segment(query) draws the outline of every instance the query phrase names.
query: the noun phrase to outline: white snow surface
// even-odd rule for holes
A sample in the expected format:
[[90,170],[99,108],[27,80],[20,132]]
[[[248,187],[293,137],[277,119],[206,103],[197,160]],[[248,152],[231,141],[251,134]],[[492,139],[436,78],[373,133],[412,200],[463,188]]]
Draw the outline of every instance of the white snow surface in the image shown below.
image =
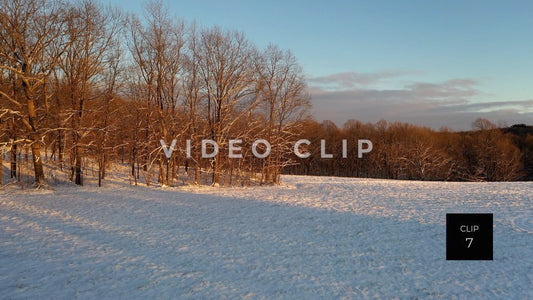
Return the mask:
[[[418,182],[325,177],[284,176],[282,186],[238,188],[193,187],[155,188],[112,182],[101,188],[60,186],[51,191],[3,189],[0,193],[0,298],[163,298],[196,299],[214,298],[285,299],[345,298],[350,299],[396,298],[489,299],[533,299],[533,182],[481,183]],[[473,212],[494,213],[494,261],[446,261],[445,238],[445,213],[469,213]]]

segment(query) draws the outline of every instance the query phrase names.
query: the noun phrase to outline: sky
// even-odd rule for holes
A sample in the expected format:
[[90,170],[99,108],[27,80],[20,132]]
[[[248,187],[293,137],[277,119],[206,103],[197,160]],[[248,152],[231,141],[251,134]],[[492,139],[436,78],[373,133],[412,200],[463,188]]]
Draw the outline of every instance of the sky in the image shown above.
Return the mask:
[[[313,104],[313,115],[317,121],[332,120],[339,126],[350,119],[374,123],[380,120],[408,122],[437,129],[444,127],[456,130],[470,129],[473,121],[481,116],[495,123],[510,125],[520,123],[533,124],[533,1],[339,1],[206,1],[183,0],[165,2],[170,14],[189,22],[194,21],[203,26],[217,25],[223,28],[242,31],[261,49],[272,42],[282,48],[291,50],[304,70]],[[113,0],[108,3],[142,15],[144,1]]]

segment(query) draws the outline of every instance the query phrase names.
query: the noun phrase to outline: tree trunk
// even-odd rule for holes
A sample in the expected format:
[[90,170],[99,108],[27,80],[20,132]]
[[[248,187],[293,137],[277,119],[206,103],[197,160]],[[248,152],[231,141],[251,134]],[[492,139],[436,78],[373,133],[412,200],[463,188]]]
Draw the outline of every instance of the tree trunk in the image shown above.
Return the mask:
[[134,178],[135,176],[135,169],[136,153],[136,148],[137,147],[133,146],[131,152],[131,174]]
[[168,186],[170,186],[170,180],[171,168],[170,159],[167,159],[166,162],[166,173],[165,184]]
[[105,150],[102,151],[104,151],[102,159],[101,177],[101,179],[105,179],[106,173],[107,160],[107,156]]
[[218,153],[212,161],[212,168],[213,172],[212,179],[212,186],[216,186],[219,185],[219,180],[218,163],[217,161]]
[[36,114],[33,96],[33,94],[27,86],[26,84],[23,84],[25,91],[27,103],[28,115],[28,120],[31,127],[32,131],[30,135],[31,139],[31,146],[32,150],[34,167],[35,183],[38,187],[39,186],[46,183],[42,163],[40,149],[40,136],[37,131],[35,124],[35,120],[37,119]]
[[197,185],[199,185],[201,180],[200,178],[201,174],[200,153],[199,155],[198,147],[194,150],[197,152],[198,152],[196,156],[195,177],[196,186]]
[[62,134],[61,130],[58,130],[57,149],[58,147],[58,160],[59,168],[62,172],[63,168],[63,145]]
[[102,179],[101,173],[102,175],[102,170],[101,166],[99,166],[98,175],[98,187],[101,187]]
[[3,183],[3,151],[0,151],[0,187]]
[[76,145],[75,148],[75,184],[79,185],[83,185],[83,178],[81,170],[82,170],[82,156],[81,147],[78,145]]
[[11,145],[10,165],[11,169],[10,176],[12,178],[16,178],[17,176],[17,144],[13,143],[12,147]]
[[38,134],[34,133],[33,132],[31,136],[33,141],[31,146],[32,150],[34,168],[35,182],[38,186],[46,183],[42,164],[40,148]]

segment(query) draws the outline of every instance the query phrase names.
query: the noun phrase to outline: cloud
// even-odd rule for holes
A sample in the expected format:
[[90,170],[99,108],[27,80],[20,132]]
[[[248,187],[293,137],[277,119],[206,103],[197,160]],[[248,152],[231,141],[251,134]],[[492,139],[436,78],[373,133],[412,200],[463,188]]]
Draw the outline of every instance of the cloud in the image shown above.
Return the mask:
[[483,94],[478,88],[479,82],[473,79],[465,78],[453,79],[438,83],[417,82],[406,85],[399,89],[380,89],[373,86],[383,79],[402,75],[389,73],[364,74],[351,72],[330,75],[309,80],[309,91],[312,95],[314,114],[317,120],[331,120],[340,125],[350,119],[357,119],[364,122],[376,122],[381,119],[389,121],[401,121],[434,128],[446,127],[458,130],[470,129],[473,121],[481,116],[495,122],[503,121],[510,125],[517,123],[530,123],[533,118],[533,99],[485,102],[473,101],[472,98],[478,97]]
[[351,89],[364,86],[375,85],[384,80],[419,72],[397,71],[382,71],[384,72],[372,73],[364,73],[350,72],[338,73],[325,76],[308,78],[307,80],[310,85],[327,90],[334,90]]
[[452,79],[440,84],[430,83],[426,83],[420,82],[412,84],[406,87],[407,91],[412,91],[412,96],[427,98],[438,99],[440,98],[447,99],[455,97],[463,98],[477,95],[478,91],[474,88],[478,84],[475,80],[469,79]]

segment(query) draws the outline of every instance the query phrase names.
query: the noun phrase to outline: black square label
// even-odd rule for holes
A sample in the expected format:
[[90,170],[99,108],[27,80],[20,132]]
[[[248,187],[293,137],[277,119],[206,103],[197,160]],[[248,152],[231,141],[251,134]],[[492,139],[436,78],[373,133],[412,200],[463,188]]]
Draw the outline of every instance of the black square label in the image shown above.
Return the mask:
[[493,260],[493,214],[446,214],[446,260]]

